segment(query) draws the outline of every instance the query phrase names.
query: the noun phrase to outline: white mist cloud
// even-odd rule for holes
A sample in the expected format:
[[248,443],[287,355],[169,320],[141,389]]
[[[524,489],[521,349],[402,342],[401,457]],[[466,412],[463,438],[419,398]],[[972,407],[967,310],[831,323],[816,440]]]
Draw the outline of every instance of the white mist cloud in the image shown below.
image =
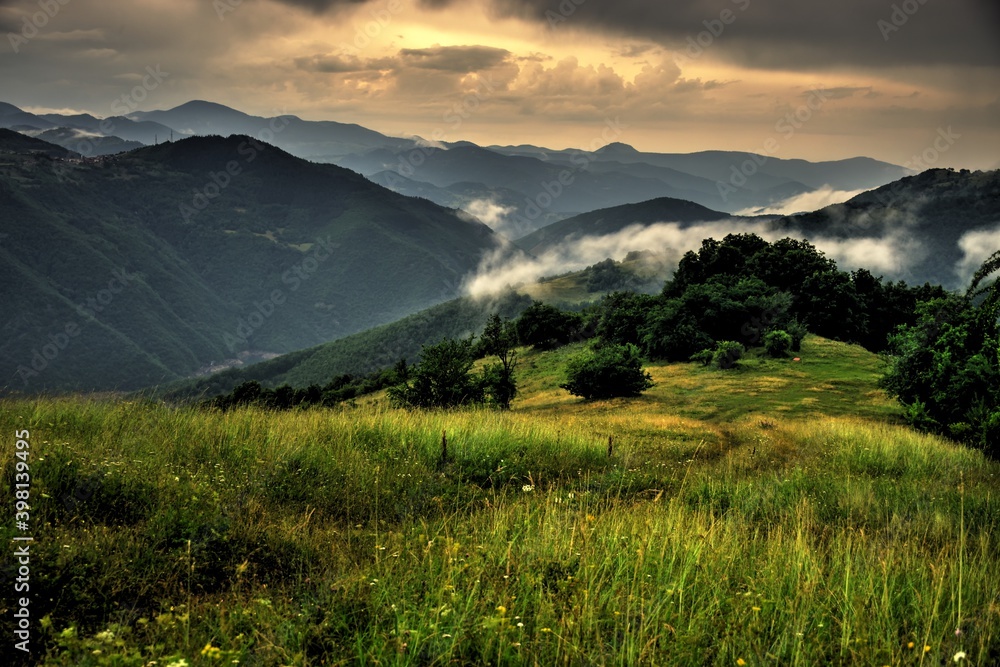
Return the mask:
[[992,230],[979,230],[965,233],[958,241],[958,245],[963,254],[963,258],[955,267],[956,273],[962,285],[968,285],[972,277],[986,259],[995,252],[1000,251],[1000,226]]
[[[785,237],[802,238],[806,236],[785,230],[776,231],[765,222],[751,222],[729,219],[721,221],[684,226],[675,222],[666,222],[649,225],[633,225],[613,234],[572,238],[538,256],[510,259],[509,255],[497,252],[483,260],[477,271],[465,280],[463,288],[471,296],[481,296],[494,293],[509,285],[534,282],[543,277],[579,270],[610,257],[619,260],[633,250],[654,250],[664,254],[668,266],[674,269],[685,251],[699,249],[704,239],[713,238],[720,240],[729,233],[753,233],[771,242]],[[810,242],[837,262],[841,270],[867,269],[890,278],[902,276],[911,264],[921,261],[926,255],[926,250],[918,239],[895,229],[891,234],[880,237],[864,237],[850,239],[808,236]]]
[[475,217],[498,233],[504,234],[508,222],[506,217],[517,210],[516,208],[503,206],[489,199],[477,199],[463,205],[464,210]]
[[842,203],[866,191],[862,190],[847,191],[843,190],[835,190],[829,186],[824,186],[813,191],[796,195],[764,208],[750,208],[737,212],[736,215],[756,215],[760,214],[789,215],[797,213],[814,211],[835,204]]
[[418,147],[425,148],[431,148],[448,151],[449,147],[440,141],[430,139],[426,139],[417,135],[413,135],[411,138]]

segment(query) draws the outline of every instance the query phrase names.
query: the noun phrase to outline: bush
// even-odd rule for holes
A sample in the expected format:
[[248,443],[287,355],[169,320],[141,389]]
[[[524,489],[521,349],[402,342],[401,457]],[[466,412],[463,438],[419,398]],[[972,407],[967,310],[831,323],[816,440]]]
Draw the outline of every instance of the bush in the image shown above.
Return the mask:
[[764,338],[764,345],[765,351],[770,357],[779,358],[787,357],[792,345],[792,336],[785,331],[781,330],[768,332]]
[[801,342],[808,333],[807,327],[796,319],[792,319],[785,327],[785,331],[791,336],[791,351],[798,352],[801,350]]
[[584,353],[571,360],[567,368],[567,382],[560,386],[574,395],[580,396],[588,400],[618,397],[634,397],[653,386],[650,375],[643,371],[639,349],[634,345],[622,345],[610,344]]
[[745,350],[743,345],[734,341],[720,341],[717,345],[714,352],[712,361],[715,366],[720,369],[731,369],[737,367],[739,360],[743,357]]
[[715,353],[713,349],[705,349],[699,352],[698,352],[691,356],[690,360],[694,362],[700,363],[704,366],[708,366],[712,363]]
[[409,371],[410,381],[389,389],[389,397],[392,404],[399,407],[416,408],[449,408],[483,401],[483,386],[470,372],[474,362],[473,338],[461,340],[446,339],[437,344],[423,348],[420,363]]

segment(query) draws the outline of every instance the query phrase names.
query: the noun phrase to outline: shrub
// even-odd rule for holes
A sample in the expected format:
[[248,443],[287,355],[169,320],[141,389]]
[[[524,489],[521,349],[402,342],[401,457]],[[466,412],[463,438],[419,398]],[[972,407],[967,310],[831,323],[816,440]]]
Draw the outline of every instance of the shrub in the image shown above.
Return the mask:
[[785,325],[785,331],[791,336],[791,351],[796,352],[801,351],[801,342],[808,333],[807,327],[796,319],[793,319]]
[[580,396],[588,400],[617,397],[634,397],[653,386],[650,375],[643,371],[639,349],[634,345],[623,345],[609,344],[582,354],[571,360],[567,368],[567,382],[560,386],[574,395]]
[[694,362],[700,363],[704,366],[708,366],[712,363],[715,353],[713,349],[705,349],[699,352],[698,352],[691,356],[690,360]]
[[791,349],[792,345],[792,336],[784,330],[777,330],[766,333],[764,339],[764,345],[765,351],[770,357],[779,358],[786,357]]
[[743,357],[745,350],[743,345],[734,341],[720,341],[717,345],[714,352],[712,361],[715,366],[720,369],[731,369],[737,367],[739,360]]

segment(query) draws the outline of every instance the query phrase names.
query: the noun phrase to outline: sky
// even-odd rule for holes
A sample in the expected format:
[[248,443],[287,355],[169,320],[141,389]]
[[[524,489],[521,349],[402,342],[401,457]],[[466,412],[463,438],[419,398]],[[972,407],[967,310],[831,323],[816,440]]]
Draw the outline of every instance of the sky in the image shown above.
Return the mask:
[[556,148],[600,146],[609,122],[623,129],[617,139],[645,151],[745,150],[816,161],[863,155],[911,167],[1000,168],[1000,3],[995,0],[692,0],[672,2],[625,0],[135,0],[0,0],[0,99],[30,111],[87,112],[103,118],[123,109],[167,109],[196,98],[222,103],[256,115],[292,114],[308,119],[358,123],[387,134],[504,145],[531,144]]

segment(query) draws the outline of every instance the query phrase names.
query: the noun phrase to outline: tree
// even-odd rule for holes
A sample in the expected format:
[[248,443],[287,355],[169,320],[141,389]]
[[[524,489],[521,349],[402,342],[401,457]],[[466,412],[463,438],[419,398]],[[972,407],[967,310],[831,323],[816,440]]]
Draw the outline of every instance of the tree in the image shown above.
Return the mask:
[[567,366],[567,382],[559,386],[574,395],[580,396],[588,400],[618,397],[634,397],[653,386],[650,375],[643,371],[639,349],[634,345],[607,344],[585,352],[572,359]]
[[502,410],[507,410],[517,393],[517,385],[514,373],[517,362],[517,330],[510,320],[504,320],[497,314],[492,314],[489,318],[480,340],[480,349],[484,354],[497,357],[497,363],[488,365],[484,368],[482,384],[485,391],[491,398],[494,404]]
[[889,369],[882,380],[883,387],[903,405],[908,419],[915,427],[943,434],[970,445],[982,448],[994,456],[1000,455],[1000,329],[997,324],[1000,313],[1000,280],[986,281],[989,276],[1000,268],[1000,251],[988,259],[976,274],[965,295],[936,299],[919,305],[916,325],[903,327],[889,340],[893,356]]
[[572,340],[578,331],[580,324],[580,317],[576,314],[564,312],[552,306],[536,301],[525,310],[515,323],[518,339],[522,345],[529,345],[539,349],[552,349],[568,343]]
[[460,339],[446,339],[437,344],[422,347],[420,363],[409,369],[410,380],[389,389],[389,399],[395,405],[401,407],[428,408],[450,408],[483,401],[483,389],[478,379],[473,377],[470,372],[474,363],[473,344],[474,338]]

